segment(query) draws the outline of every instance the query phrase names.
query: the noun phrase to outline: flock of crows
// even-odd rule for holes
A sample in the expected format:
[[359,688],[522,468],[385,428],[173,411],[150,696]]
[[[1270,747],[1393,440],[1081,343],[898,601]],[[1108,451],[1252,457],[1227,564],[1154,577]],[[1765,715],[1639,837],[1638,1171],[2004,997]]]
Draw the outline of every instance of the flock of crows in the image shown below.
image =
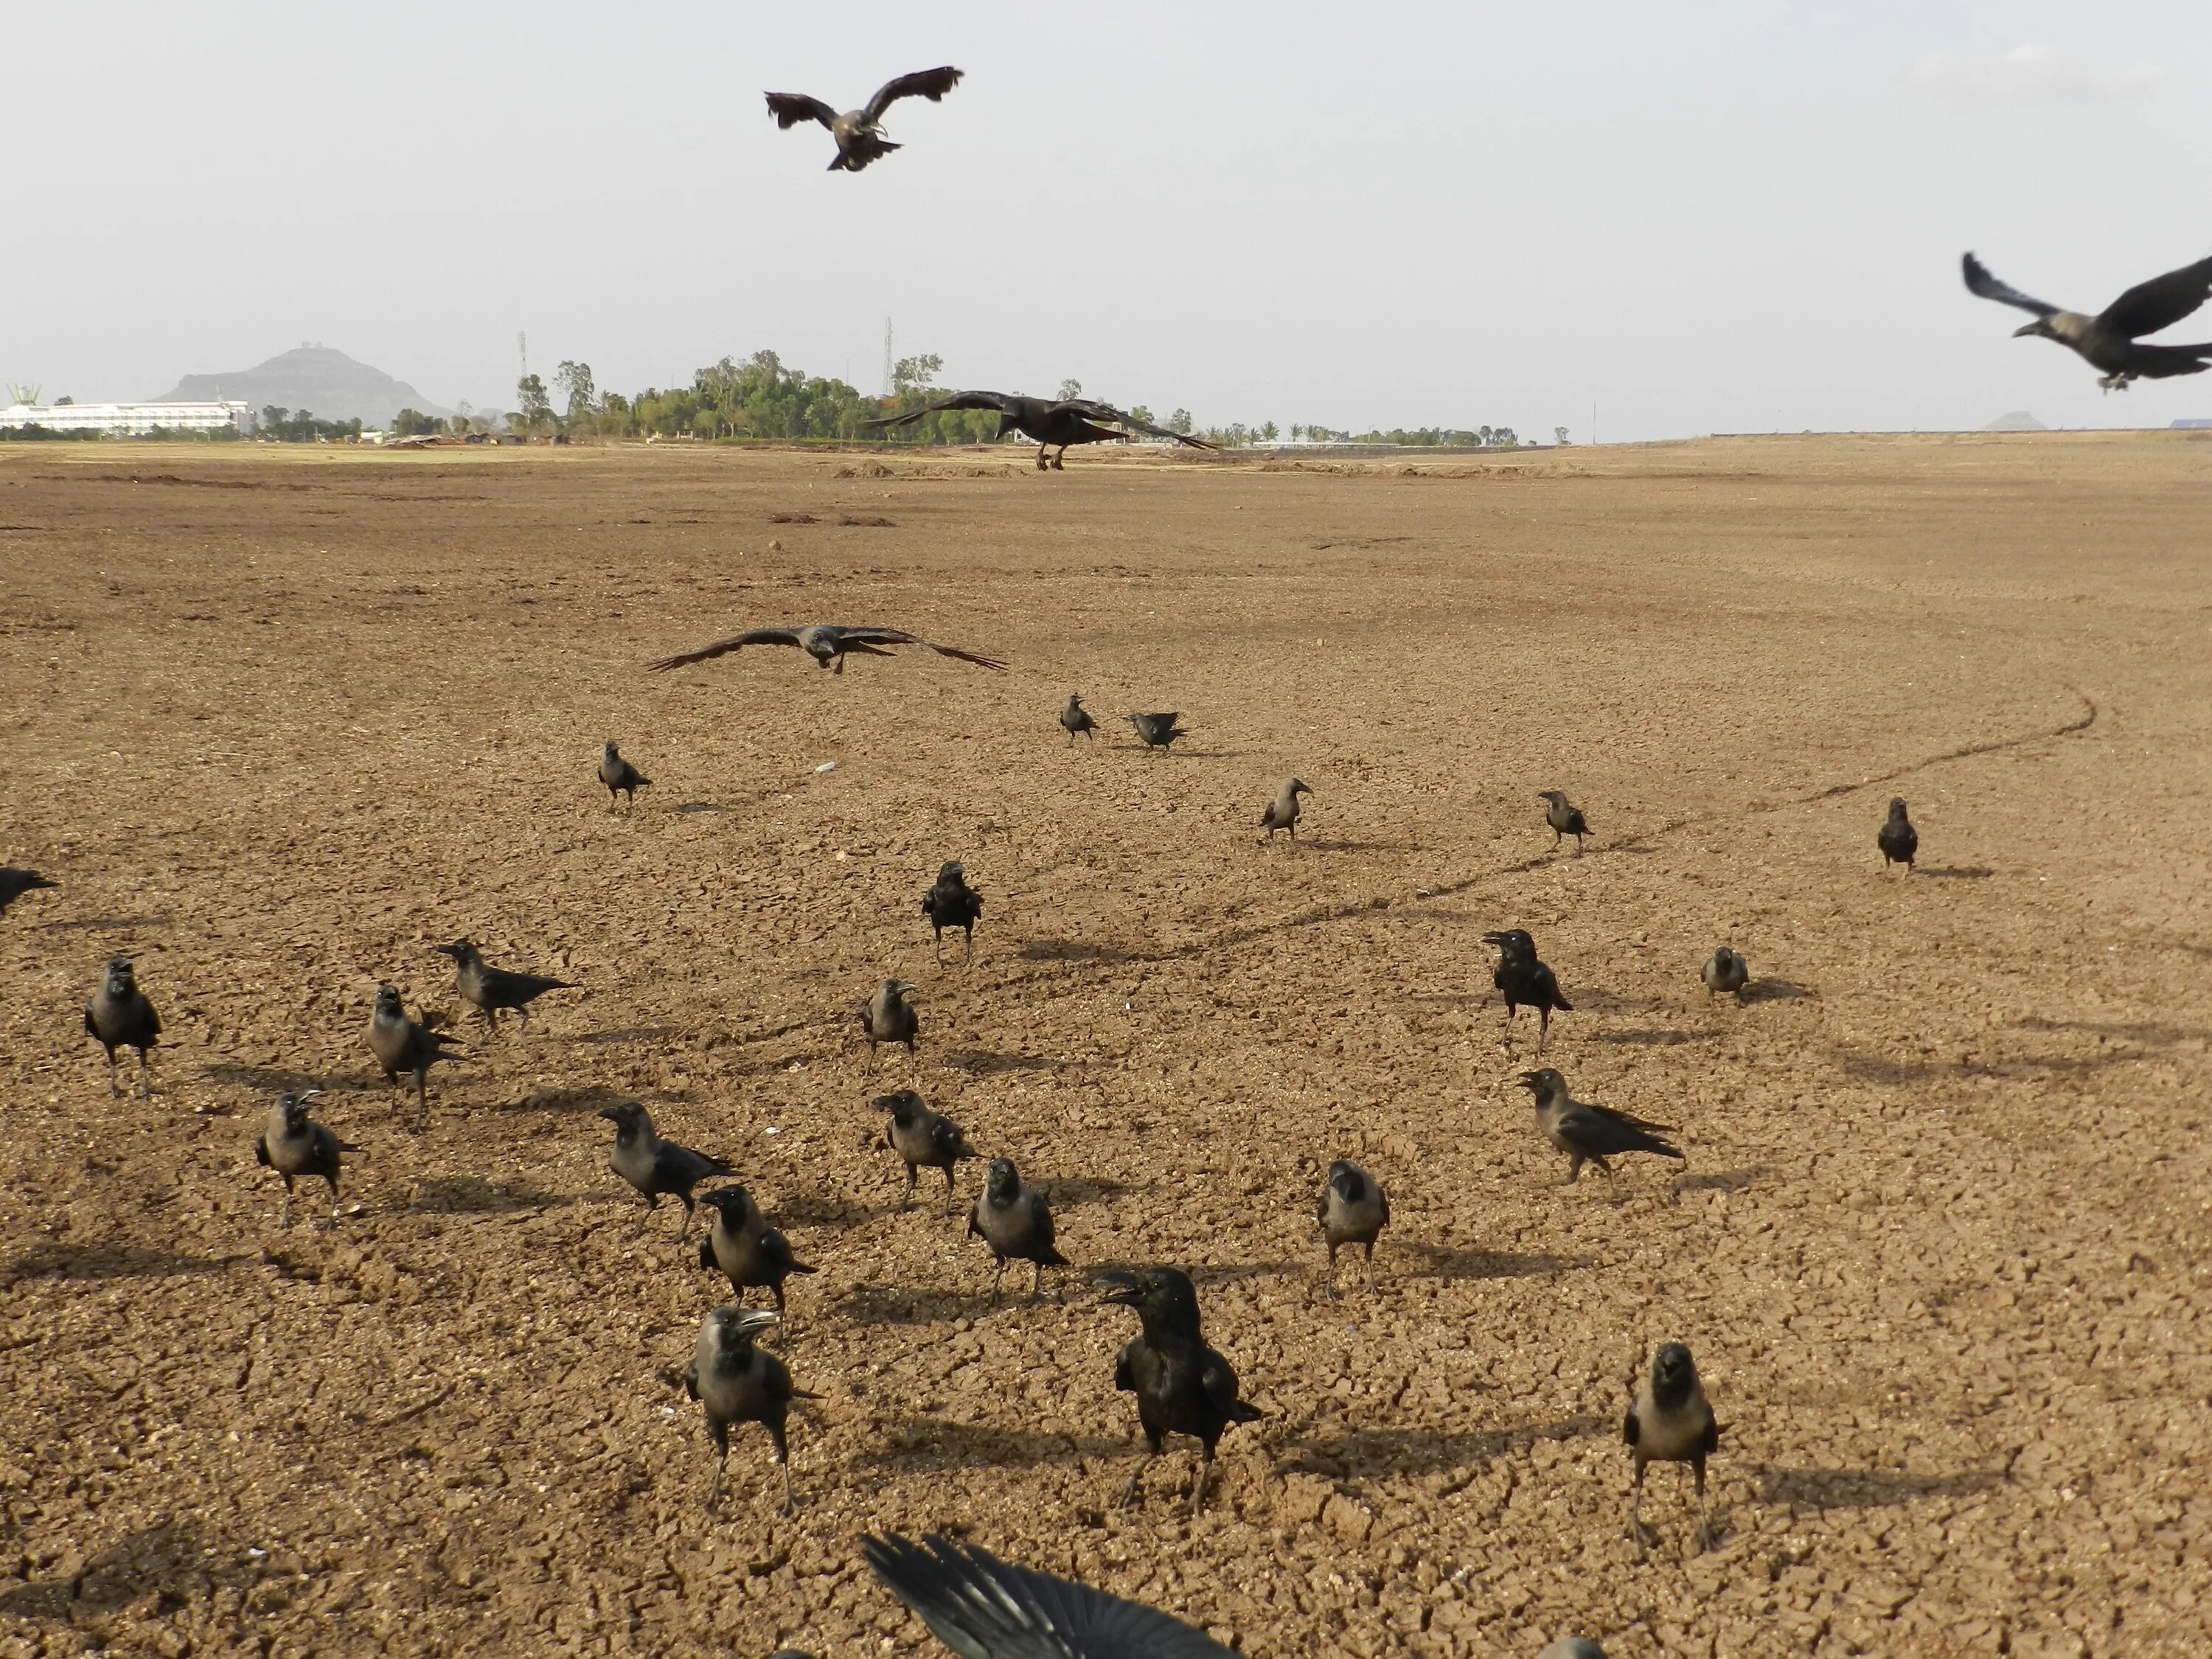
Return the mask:
[[[786,1425],[791,1401],[812,1398],[759,1340],[784,1318],[787,1279],[814,1273],[740,1183],[696,1189],[737,1173],[730,1164],[661,1136],[643,1105],[626,1101],[599,1114],[615,1126],[610,1168],[643,1200],[641,1230],[665,1196],[683,1204],[682,1245],[700,1201],[713,1212],[698,1248],[699,1266],[726,1277],[735,1298],[703,1316],[684,1386],[702,1409],[716,1457],[710,1504],[720,1504],[731,1429],[753,1422],[766,1429],[788,1512],[793,1498]],[[972,1659],[1148,1659],[1229,1653],[1200,1632],[1162,1613],[933,1535],[919,1545],[893,1535],[862,1540],[871,1568],[951,1649]],[[1133,1395],[1146,1451],[1121,1495],[1134,1503],[1146,1470],[1170,1434],[1195,1438],[1200,1449],[1189,1506],[1202,1506],[1217,1445],[1230,1426],[1258,1419],[1228,1359],[1206,1342],[1194,1283],[1176,1267],[1158,1265],[1096,1273],[1112,1286],[1103,1301],[1133,1310],[1140,1329],[1116,1356],[1115,1386]],[[2140,339],[2194,313],[2212,292],[2212,258],[2137,285],[2094,317],[2065,311],[2007,287],[1968,253],[1963,272],[1971,292],[2035,313],[2021,332],[2063,343],[2101,371],[2105,388],[2212,368],[2212,345],[2141,344]],[[1633,1391],[1622,1430],[1632,1459],[1629,1528],[1640,1548],[1650,1540],[1639,1511],[1645,1468],[1653,1461],[1686,1464],[1695,1481],[1701,1548],[1711,1541],[1705,1478],[1721,1432],[1688,1347],[1671,1340],[1659,1345]],[[1540,1133],[1568,1162],[1566,1181],[1631,1152],[1682,1160],[1672,1127],[1575,1098],[1559,1071],[1541,1066],[1521,1073]],[[1018,430],[1039,443],[1036,466],[1060,468],[1066,447],[1145,433],[1203,448],[1204,441],[1149,425],[1103,404],[965,392],[872,423],[890,428],[945,410],[997,410],[1002,438]],[[1045,1268],[1063,1266],[1048,1201],[1005,1156],[993,1158],[966,1224],[994,1260],[994,1304],[1009,1261],[1030,1262],[1034,1301]],[[894,78],[859,109],[842,112],[805,94],[769,93],[767,105],[781,128],[818,121],[836,143],[831,171],[859,172],[900,147],[884,134],[883,115],[903,97],[939,101],[963,77],[950,66]],[[649,663],[665,672],[755,646],[792,646],[841,675],[847,658],[913,646],[995,671],[1005,663],[895,629],[815,624],[752,629]],[[311,1114],[314,1089],[281,1096],[266,1113],[253,1152],[284,1186],[278,1225],[289,1228],[295,1182],[319,1178],[328,1185],[334,1226],[345,1143]],[[428,1072],[462,1052],[441,1016],[410,1017],[394,987],[377,989],[366,1038],[386,1082],[413,1085],[417,1129],[427,1121]],[[85,1032],[105,1049],[111,1094],[121,1096],[117,1054],[135,1049],[144,1097],[162,1024],[126,957],[110,961],[84,1012]],[[1327,1255],[1326,1294],[1337,1297],[1337,1254],[1356,1244],[1372,1292],[1374,1246],[1392,1214],[1383,1186],[1355,1162],[1333,1162],[1314,1212]],[[956,1123],[906,1088],[875,1097],[911,1204],[921,1170],[941,1170],[951,1212],[959,1163],[981,1158]],[[531,1003],[571,983],[492,965],[465,939],[438,949],[454,962],[456,994],[493,1028],[512,1010],[526,1032]],[[1522,1007],[1535,1011],[1540,1060],[1553,1014],[1573,1010],[1528,932],[1487,933],[1509,1029]],[[941,966],[944,931],[959,928],[969,960],[983,902],[958,862],[946,862],[921,902]],[[910,982],[888,979],[858,1012],[865,1041],[915,1048],[921,1030]],[[1711,993],[1744,998],[1752,982],[1745,957],[1724,944],[1708,957],[1700,976]],[[1885,867],[1914,865],[1918,837],[1899,799],[1876,834]],[[611,809],[652,782],[609,741],[597,768]],[[1286,779],[1258,820],[1266,837],[1296,833],[1308,785]],[[1540,792],[1556,848],[1593,833],[1583,811],[1558,789]],[[1133,713],[1127,717],[1146,749],[1164,752],[1187,732],[1175,713]],[[0,908],[52,882],[32,871],[0,867]],[[1097,730],[1081,696],[1069,696],[1058,717],[1070,743]],[[1547,1648],[1540,1659],[1603,1659],[1595,1643],[1570,1636]],[[774,1310],[744,1305],[752,1290],[769,1292]]]

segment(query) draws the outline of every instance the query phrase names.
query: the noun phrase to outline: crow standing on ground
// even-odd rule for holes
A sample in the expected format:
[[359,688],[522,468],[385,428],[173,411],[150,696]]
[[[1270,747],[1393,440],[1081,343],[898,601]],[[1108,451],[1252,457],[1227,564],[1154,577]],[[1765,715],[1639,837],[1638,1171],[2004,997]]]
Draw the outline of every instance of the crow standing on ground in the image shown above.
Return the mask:
[[1054,1221],[1044,1195],[1024,1185],[1013,1162],[1001,1156],[990,1161],[984,1188],[971,1209],[967,1233],[982,1238],[998,1264],[990,1298],[994,1304],[999,1299],[1007,1260],[1028,1260],[1033,1264],[1031,1301],[1039,1296],[1042,1267],[1070,1265],[1055,1248]]
[[1340,1248],[1356,1243],[1364,1248],[1366,1285],[1370,1293],[1375,1289],[1372,1264],[1374,1243],[1390,1218],[1388,1200],[1382,1188],[1363,1168],[1347,1159],[1333,1161],[1316,1211],[1316,1219],[1323,1232],[1328,1255],[1328,1295],[1336,1299],[1335,1261]]
[[2104,372],[2097,383],[2105,390],[2124,390],[2135,378],[2161,378],[2197,374],[2212,367],[2212,343],[2139,344],[2137,337],[2157,332],[2195,313],[2212,294],[2212,257],[2131,287],[2095,317],[2067,311],[2024,294],[1996,278],[1970,252],[1961,262],[1965,283],[1971,293],[2034,313],[2035,320],[2015,331],[2015,337],[2036,336],[2057,341]]
[[1132,714],[1126,716],[1147,749],[1168,750],[1176,739],[1189,735],[1188,731],[1178,726],[1179,714],[1174,712]]
[[942,966],[941,934],[948,927],[960,927],[965,936],[965,960],[973,962],[973,929],[982,907],[982,896],[967,884],[963,866],[957,860],[943,863],[936,880],[921,898],[921,908],[932,925],[937,964]]
[[456,1040],[428,1023],[407,1018],[398,990],[386,984],[377,990],[368,1034],[369,1047],[386,1083],[396,1083],[403,1073],[412,1074],[419,1108],[415,1128],[419,1131],[427,1121],[427,1073],[433,1064],[462,1058],[449,1048]]
[[[1083,706],[1084,700],[1079,694],[1070,694],[1060,714],[1059,722],[1067,734],[1070,747],[1074,738],[1079,732],[1089,738],[1095,738],[1096,721]],[[0,901],[0,908],[4,908],[4,902]]]
[[742,1186],[733,1185],[712,1190],[700,1199],[714,1213],[699,1249],[700,1266],[720,1271],[729,1279],[738,1305],[744,1304],[745,1289],[764,1286],[772,1291],[778,1316],[785,1312],[784,1279],[793,1274],[811,1275],[819,1270],[797,1261],[784,1234],[768,1224],[765,1216]]
[[1265,832],[1265,840],[1271,842],[1273,833],[1287,830],[1292,842],[1296,841],[1296,823],[1301,814],[1300,795],[1313,793],[1310,787],[1296,778],[1285,780],[1279,787],[1275,796],[1263,811],[1260,823]]
[[794,1508],[786,1429],[789,1401],[821,1397],[794,1387],[787,1367],[775,1357],[754,1346],[754,1335],[779,1322],[777,1314],[727,1305],[710,1311],[702,1320],[684,1382],[688,1396],[701,1402],[718,1458],[708,1507],[719,1507],[728,1449],[728,1429],[747,1420],[762,1424],[770,1436],[772,1461],[782,1468],[785,1514]]
[[1187,1274],[1170,1266],[1138,1268],[1125,1286],[1106,1295],[1104,1302],[1136,1309],[1142,1322],[1141,1334],[1120,1350],[1114,1382],[1118,1390],[1134,1393],[1147,1451],[1123,1492],[1123,1505],[1134,1503],[1146,1468],[1160,1454],[1164,1436],[1175,1432],[1199,1438],[1203,1450],[1190,1505],[1194,1516],[1201,1507],[1216,1448],[1228,1425],[1261,1419],[1262,1412],[1238,1398],[1237,1376],[1226,1359],[1203,1342],[1195,1291]]
[[477,1010],[490,1028],[496,1030],[500,1011],[510,1009],[519,1012],[521,1031],[526,1033],[530,1002],[550,990],[580,988],[567,981],[495,968],[485,963],[475,944],[465,939],[434,948],[455,961],[457,969],[457,989],[462,999]]
[[1532,936],[1522,929],[1506,929],[1484,934],[1482,941],[1499,950],[1500,959],[1493,972],[1493,984],[1503,994],[1507,1013],[1508,1030],[1520,1006],[1531,1006],[1540,1012],[1540,1034],[1535,1053],[1540,1059],[1547,1032],[1550,1012],[1572,1012],[1572,1005],[1563,997],[1551,968],[1538,959]]
[[598,777],[610,793],[610,812],[613,810],[618,793],[625,798],[628,805],[634,808],[635,788],[651,786],[652,781],[642,775],[632,763],[619,754],[617,744],[612,740],[605,740],[598,769]]
[[842,113],[806,94],[766,93],[767,106],[782,131],[811,119],[825,126],[836,143],[837,154],[827,170],[857,172],[902,146],[885,138],[879,122],[890,104],[902,98],[919,96],[937,103],[962,80],[963,70],[947,66],[899,76],[879,88],[863,107]]
[[684,1208],[678,1243],[686,1237],[694,1207],[693,1190],[702,1180],[735,1173],[732,1166],[720,1158],[703,1154],[659,1136],[647,1110],[639,1103],[625,1102],[600,1110],[597,1115],[617,1126],[608,1166],[635,1190],[646,1203],[636,1230],[641,1232],[662,1194],[677,1196]]
[[[1063,470],[1066,448],[1095,442],[1127,441],[1135,431],[1203,450],[1214,449],[1212,443],[1144,422],[1109,405],[1085,399],[1050,400],[983,391],[966,391],[893,416],[871,420],[863,424],[882,429],[913,423],[933,413],[948,410],[995,410],[1000,415],[995,441],[1018,431],[1040,445],[1035,461],[1037,470]],[[1048,463],[1045,450],[1056,446],[1059,453]]]
[[1233,1651],[1216,1643],[1198,1629],[1155,1609],[1054,1575],[1010,1565],[979,1547],[926,1534],[922,1548],[896,1534],[863,1537],[861,1553],[878,1578],[949,1649],[964,1659],[1234,1659]]
[[906,1182],[900,1207],[904,1208],[912,1203],[920,1167],[937,1167],[944,1172],[946,1189],[945,1211],[951,1212],[955,1188],[955,1166],[958,1161],[975,1159],[981,1156],[967,1141],[962,1131],[950,1119],[927,1108],[919,1095],[908,1089],[874,1097],[871,1105],[890,1114],[884,1140],[906,1165]]
[[931,641],[902,630],[885,628],[814,624],[756,629],[690,650],[657,659],[646,665],[648,672],[659,672],[727,654],[749,646],[781,645],[801,648],[821,666],[842,675],[848,653],[890,656],[893,652],[881,647],[902,645],[919,645],[944,656],[1002,672],[1007,665],[1000,660]]
[[1716,994],[1735,994],[1740,999],[1749,980],[1747,959],[1724,945],[1716,948],[1701,969],[1701,979],[1710,993]]
[[1571,804],[1563,792],[1555,789],[1538,792],[1538,798],[1548,802],[1545,822],[1554,830],[1554,847],[1556,851],[1564,836],[1571,835],[1577,839],[1578,854],[1583,851],[1584,837],[1590,832],[1583,811]]
[[1533,1093],[1537,1126],[1554,1147],[1571,1159],[1567,1185],[1575,1182],[1585,1161],[1593,1164],[1610,1177],[1609,1158],[1630,1152],[1646,1152],[1685,1162],[1684,1153],[1660,1136],[1674,1132],[1672,1126],[1648,1121],[1621,1112],[1572,1099],[1562,1074],[1548,1067],[1522,1073],[1517,1084]]
[[280,1095],[265,1115],[263,1131],[254,1145],[257,1163],[276,1170],[283,1182],[284,1195],[280,1210],[279,1230],[289,1230],[295,1180],[313,1176],[326,1181],[331,1200],[331,1225],[337,1222],[341,1153],[361,1150],[339,1140],[331,1130],[310,1117],[307,1102],[324,1093],[318,1088],[302,1091]]
[[10,904],[24,892],[34,890],[56,888],[58,884],[34,871],[10,866],[0,866],[0,915],[3,915]]
[[106,963],[100,985],[84,1006],[85,1031],[106,1049],[112,1097],[120,1097],[122,1092],[117,1076],[116,1051],[122,1047],[135,1048],[139,1060],[141,1098],[151,1099],[149,1049],[156,1045],[163,1026],[155,1009],[136,982],[133,959],[118,957]]
[[1711,1548],[1713,1536],[1706,1506],[1706,1461],[1717,1448],[1720,1432],[1688,1349],[1678,1342],[1666,1342],[1656,1350],[1648,1376],[1635,1389],[1624,1421],[1624,1439],[1633,1453],[1631,1532],[1640,1551],[1652,1540],[1640,1519],[1640,1495],[1647,1463],[1656,1461],[1685,1462],[1692,1466],[1699,1513],[1698,1548]]
[[1877,844],[1885,859],[1885,873],[1893,864],[1904,864],[1909,876],[1912,871],[1918,845],[1917,831],[1908,819],[1906,803],[1902,798],[1893,798],[1889,804],[1887,819],[1877,833]]
[[870,1000],[860,1009],[859,1019],[869,1044],[871,1059],[878,1044],[886,1042],[902,1042],[910,1054],[914,1053],[918,1035],[918,1016],[908,998],[919,988],[908,982],[889,979],[884,981]]

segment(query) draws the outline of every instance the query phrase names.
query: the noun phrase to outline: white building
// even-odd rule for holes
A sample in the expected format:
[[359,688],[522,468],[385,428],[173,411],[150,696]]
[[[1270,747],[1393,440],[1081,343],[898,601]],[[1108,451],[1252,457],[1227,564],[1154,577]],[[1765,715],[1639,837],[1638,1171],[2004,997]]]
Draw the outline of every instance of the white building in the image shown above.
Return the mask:
[[55,431],[95,431],[121,434],[143,434],[159,428],[196,431],[243,430],[252,422],[250,406],[240,402],[197,402],[39,405],[17,402],[0,410],[0,428],[19,428],[33,424]]

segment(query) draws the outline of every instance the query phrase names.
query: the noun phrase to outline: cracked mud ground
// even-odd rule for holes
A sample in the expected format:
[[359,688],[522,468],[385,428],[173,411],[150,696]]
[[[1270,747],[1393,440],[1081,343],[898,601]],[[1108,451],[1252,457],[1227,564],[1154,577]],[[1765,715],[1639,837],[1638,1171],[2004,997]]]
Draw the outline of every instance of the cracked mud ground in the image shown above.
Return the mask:
[[[935,1650],[859,1566],[860,1532],[938,1528],[1169,1608],[1258,1654],[1522,1655],[1572,1629],[1620,1655],[2197,1654],[2212,1622],[2207,1170],[2207,442],[2175,436],[1750,441],[1325,471],[1083,457],[1049,479],[974,453],[919,459],[650,452],[419,456],[26,447],[0,460],[9,859],[58,878],[0,920],[0,1269],[8,1407],[0,1416],[0,1654],[126,1651],[842,1655]],[[1153,1468],[1139,1509],[1113,1507],[1138,1442],[1112,1364],[1134,1320],[1064,1273],[1039,1305],[987,1306],[988,1259],[931,1194],[903,1213],[870,1094],[908,1084],[1050,1193],[1076,1262],[1179,1262],[1265,1421],[1230,1433],[1209,1510],[1185,1519],[1186,1449]],[[799,1513],[781,1518],[758,1430],[738,1431],[726,1511],[709,1516],[705,1436],[678,1382],[719,1283],[607,1173],[604,1103],[636,1097],[672,1136],[731,1158],[811,1263],[780,1349],[820,1401],[793,1420]],[[1573,1186],[1533,1130],[1479,935],[1526,926],[1574,1000],[1547,1052],[1580,1095],[1681,1126],[1686,1169],[1638,1158]],[[465,933],[495,962],[582,981],[439,1075],[420,1137],[371,1070],[362,1033],[374,984],[454,1008],[441,943]],[[1646,1562],[1625,1536],[1626,1379],[1666,1338],[1692,1345],[1722,1419],[1716,1550],[1698,1557],[1683,1473],[1654,1470]],[[1004,677],[912,652],[828,676],[787,650],[648,677],[643,660],[745,624],[885,623],[1009,659]],[[275,1231],[277,1191],[250,1147],[271,1092],[311,1081],[356,1157],[335,1231]],[[130,952],[167,1023],[153,1102],[112,1101],[78,1013],[105,958]],[[1391,1193],[1376,1293],[1322,1300],[1312,1202],[1335,1156],[1361,1159]],[[987,895],[974,966],[934,967],[917,897],[948,857]],[[890,973],[922,986],[921,1056],[866,1058],[852,1011]],[[610,736],[655,781],[632,814],[608,811],[592,767]],[[1921,826],[1919,872],[1885,879],[1873,834],[1893,793]],[[1297,846],[1260,844],[1259,808],[1293,772],[1316,788]],[[1591,850],[1553,857],[1534,791],[1556,786],[1589,811]],[[1176,708],[1195,734],[1169,757],[1136,750],[1123,711]],[[1727,940],[1758,981],[1744,1006],[1706,997],[1698,964]],[[1069,747],[1053,716],[1071,690],[1090,697],[1103,737]]]

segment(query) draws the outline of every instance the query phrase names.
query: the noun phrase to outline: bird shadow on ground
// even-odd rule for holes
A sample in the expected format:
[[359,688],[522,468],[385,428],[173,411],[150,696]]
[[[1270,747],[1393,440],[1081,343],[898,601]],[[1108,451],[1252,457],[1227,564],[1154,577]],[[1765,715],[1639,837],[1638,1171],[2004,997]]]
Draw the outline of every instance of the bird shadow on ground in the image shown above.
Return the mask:
[[969,1292],[906,1290],[879,1285],[860,1283],[828,1304],[856,1324],[922,1325],[949,1322],[961,1317],[975,1318],[989,1306],[988,1290]]
[[947,1068],[964,1073],[972,1077],[985,1077],[1010,1073],[1089,1069],[1096,1066],[1096,1061],[1057,1059],[1037,1055],[983,1050],[969,1050],[947,1054],[940,1062]]
[[1308,1472],[1334,1478],[1425,1474],[1524,1452],[1539,1440],[1567,1441],[1596,1433],[1618,1431],[1616,1420],[1584,1415],[1543,1425],[1478,1431],[1442,1431],[1414,1428],[1344,1429],[1298,1440],[1272,1472],[1279,1475]]
[[708,802],[695,801],[677,804],[667,810],[678,814],[720,814],[728,810],[721,805]]
[[1750,980],[1738,994],[1738,1000],[1744,1004],[1798,1000],[1819,1000],[1819,992],[1785,979],[1761,977]]
[[1593,1258],[1516,1254],[1413,1243],[1397,1247],[1421,1264],[1412,1276],[1462,1280],[1492,1280],[1543,1276],[1593,1267]]
[[1991,878],[1997,872],[1990,866],[1945,866],[1942,867],[1917,867],[1913,873],[1923,878],[1979,880]]
[[804,1226],[832,1228],[842,1231],[867,1224],[880,1215],[896,1212],[895,1202],[878,1206],[849,1202],[817,1194],[801,1194],[771,1206],[773,1218],[780,1224],[785,1222]]
[[1295,843],[1298,848],[1319,853],[1344,853],[1365,854],[1414,852],[1419,850],[1409,844],[1354,840],[1309,838]]
[[240,1562],[235,1551],[204,1547],[191,1526],[168,1522],[130,1535],[88,1557],[74,1574],[22,1583],[0,1592],[0,1615],[27,1620],[66,1620],[82,1613],[110,1613],[155,1590],[172,1607],[189,1595],[205,1595],[208,1583],[240,1589],[251,1589],[258,1571]]
[[1055,1210],[1070,1209],[1093,1203],[1106,1202],[1141,1188],[1131,1184],[1107,1178],[1080,1177],[1033,1183],[1046,1194],[1048,1204]]
[[204,1258],[120,1244],[92,1243],[82,1245],[52,1244],[35,1248],[0,1270],[0,1282],[13,1283],[29,1279],[52,1278],[80,1282],[128,1279],[171,1278],[220,1272],[246,1257]]
[[2007,1477],[2002,1470],[1969,1470],[1949,1475],[1915,1475],[1898,1472],[1763,1467],[1754,1470],[1762,1502],[1812,1510],[1873,1508],[1899,1505],[1928,1498],[1966,1497],[1988,1492],[2005,1484]]
[[83,932],[112,931],[136,928],[166,928],[172,926],[172,918],[167,915],[115,915],[57,920],[39,924],[42,930],[48,932]]
[[910,1468],[946,1468],[960,1467],[1026,1467],[1044,1462],[1069,1462],[1085,1458],[1123,1455],[1130,1450],[1129,1441],[1002,1428],[916,1416],[883,1427],[883,1443],[862,1458],[865,1463],[896,1465]]
[[1622,996],[1585,984],[1564,986],[1563,989],[1577,1011],[1617,1015],[1637,1014],[1662,1014],[1671,1011],[1672,1004],[1660,998]]
[[1687,1174],[1677,1176],[1671,1185],[1674,1192],[1714,1191],[1730,1193],[1751,1187],[1770,1172],[1765,1165],[1754,1165],[1737,1170]]
[[560,1039],[572,1044],[583,1045],[603,1045],[630,1042],[662,1042],[682,1038],[685,1034],[683,1029],[672,1026],[637,1026],[574,1034]]
[[572,1196],[550,1194],[520,1181],[489,1181],[476,1176],[456,1176],[419,1182],[407,1207],[414,1212],[444,1213],[490,1213],[524,1210],[538,1210],[570,1206],[580,1200]]
[[1686,1032],[1659,1028],[1638,1028],[1596,1034],[1596,1041],[1611,1045],[1640,1047],[1671,1047],[1711,1040],[1711,1034]]
[[601,1085],[586,1085],[556,1088],[538,1088],[519,1101],[500,1103],[489,1109],[507,1113],[532,1111],[567,1113],[594,1112],[623,1102],[641,1099],[661,1103],[687,1099],[688,1095],[654,1091],[617,1091]]
[[357,1077],[332,1079],[280,1067],[216,1063],[202,1066],[200,1075],[214,1082],[274,1093],[296,1093],[314,1088],[327,1094],[364,1093],[386,1085]]
[[1034,939],[1024,942],[1017,953],[1018,960],[1031,962],[1056,962],[1120,963],[1134,960],[1134,953],[1121,946],[1074,940],[1051,939]]

